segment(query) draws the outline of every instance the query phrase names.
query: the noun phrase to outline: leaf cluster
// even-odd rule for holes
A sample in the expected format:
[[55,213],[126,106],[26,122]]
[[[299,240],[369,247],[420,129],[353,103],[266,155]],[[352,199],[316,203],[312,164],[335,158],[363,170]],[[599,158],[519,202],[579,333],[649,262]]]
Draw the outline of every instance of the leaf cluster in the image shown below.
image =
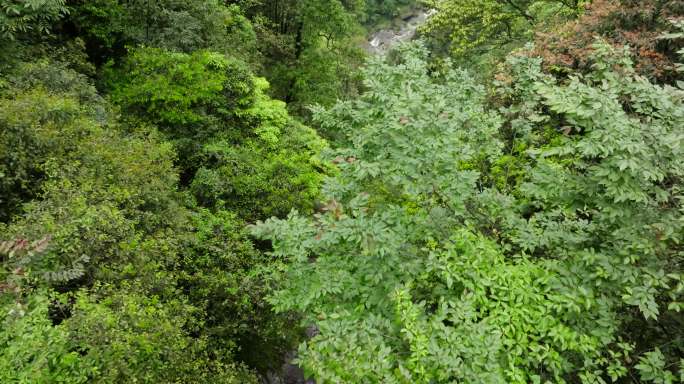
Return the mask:
[[[323,189],[328,204],[323,212],[308,218],[294,213],[284,220],[271,219],[252,228],[256,235],[273,241],[273,255],[289,261],[286,284],[269,299],[277,309],[302,311],[320,332],[300,347],[300,363],[321,382],[521,382],[607,382],[638,374],[644,381],[671,382],[682,352],[680,303],[682,291],[682,174],[684,110],[681,90],[655,85],[637,75],[626,53],[597,42],[592,71],[561,83],[541,71],[541,59],[511,55],[507,69],[510,78],[500,80],[497,93],[506,103],[500,111],[492,110],[484,92],[465,71],[431,74],[423,48],[404,48],[394,64],[375,61],[365,71],[367,90],[360,100],[317,112],[317,120],[346,139],[329,158],[338,166],[340,175],[327,181]],[[501,165],[523,168],[514,178],[498,179]]]

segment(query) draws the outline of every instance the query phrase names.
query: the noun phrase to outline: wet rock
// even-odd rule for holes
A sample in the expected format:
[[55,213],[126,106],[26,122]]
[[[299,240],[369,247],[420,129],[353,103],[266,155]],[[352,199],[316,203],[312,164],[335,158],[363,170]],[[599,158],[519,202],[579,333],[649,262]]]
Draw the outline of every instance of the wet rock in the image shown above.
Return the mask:
[[[296,358],[296,351],[291,351],[284,356],[284,362],[279,371],[270,372],[267,374],[261,377],[261,384],[316,384],[313,379],[306,379],[303,370],[293,362]],[[315,337],[319,332],[317,325],[312,325],[306,328],[306,335],[307,339]]]
[[370,36],[366,47],[367,51],[373,54],[380,55],[389,51],[397,45],[401,43],[409,41],[414,38],[419,27],[423,25],[436,11],[434,10],[422,10],[408,15],[401,18],[401,27],[393,29],[385,29],[377,31]]
[[284,363],[280,372],[273,372],[269,373],[263,377],[261,379],[262,384],[315,384],[314,380],[305,378],[303,370],[290,362],[295,358],[295,353],[293,352],[287,355],[289,363]]

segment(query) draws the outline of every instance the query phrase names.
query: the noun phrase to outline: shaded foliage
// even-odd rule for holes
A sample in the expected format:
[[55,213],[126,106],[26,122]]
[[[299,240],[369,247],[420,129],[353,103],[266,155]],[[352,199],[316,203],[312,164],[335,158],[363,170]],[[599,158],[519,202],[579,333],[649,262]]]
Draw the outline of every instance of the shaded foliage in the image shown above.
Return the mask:
[[190,53],[200,49],[209,49],[215,52],[232,55],[246,59],[250,59],[256,43],[256,38],[250,22],[242,15],[239,6],[225,6],[223,2],[218,0],[202,1],[191,1],[169,0],[158,1],[134,0],[130,1],[110,0],[85,1],[81,0],[68,0],[71,12],[67,23],[74,33],[85,40],[91,58],[97,63],[103,63],[110,59],[117,59],[125,54],[125,47],[142,45]]
[[[37,238],[50,233],[50,246],[41,257],[28,259],[20,265],[26,276],[25,296],[4,303],[3,314],[20,304],[30,315],[8,319],[7,342],[2,348],[16,360],[3,360],[14,367],[11,371],[15,378],[37,369],[47,382],[113,382],[139,380],[146,382],[249,382],[254,376],[236,360],[241,344],[261,346],[258,354],[239,358],[263,369],[277,363],[281,352],[298,333],[289,326],[287,317],[273,315],[261,298],[268,287],[254,283],[253,270],[268,263],[241,232],[241,221],[232,214],[222,213],[218,218],[196,208],[189,197],[178,191],[178,176],[173,165],[176,156],[174,147],[148,126],[143,129],[119,126],[103,99],[90,99],[96,92],[81,79],[67,69],[58,69],[54,76],[65,75],[49,89],[40,81],[43,70],[39,65],[30,82],[15,81],[18,85],[31,83],[26,90],[15,87],[8,97],[0,99],[3,106],[0,120],[7,126],[2,154],[9,155],[4,186],[13,199],[7,226],[2,228],[3,238]],[[50,343],[55,360],[68,365],[57,365],[27,352],[36,345],[30,344],[23,332],[34,332],[36,342]],[[3,260],[3,267],[17,271],[11,260]],[[64,298],[54,299],[55,291],[61,292]],[[31,184],[16,184],[21,180],[32,180]],[[233,262],[220,262],[231,255]],[[213,230],[219,222],[223,231]]]
[[362,63],[363,57],[359,42],[363,32],[358,21],[363,18],[363,1],[355,0],[279,0],[266,2],[243,1],[246,12],[254,22],[258,37],[259,49],[264,58],[264,74],[273,84],[275,97],[286,101],[293,111],[304,114],[306,106],[316,103],[330,105],[338,99],[354,96],[357,92],[358,82],[355,69]]

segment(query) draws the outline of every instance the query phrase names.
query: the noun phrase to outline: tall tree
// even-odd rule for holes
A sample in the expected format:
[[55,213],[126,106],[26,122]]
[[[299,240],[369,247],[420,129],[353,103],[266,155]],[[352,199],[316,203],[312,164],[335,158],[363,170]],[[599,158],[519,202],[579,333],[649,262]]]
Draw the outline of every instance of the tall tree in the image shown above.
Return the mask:
[[363,11],[363,2],[356,0],[307,0],[301,1],[279,0],[253,4],[246,12],[258,23],[256,29],[260,34],[261,50],[265,58],[265,76],[271,80],[277,97],[290,103],[292,108],[302,113],[308,104],[319,103],[328,105],[355,92],[356,85],[355,68],[362,61],[363,55],[357,43],[354,39],[362,34],[359,21]]
[[250,22],[243,16],[240,8],[236,6],[227,6],[220,0],[199,1],[163,0],[150,1],[146,0],[69,0],[70,15],[66,22],[65,31],[71,31],[77,36],[85,40],[91,59],[99,64],[125,55],[126,46],[141,46],[164,48],[187,53],[201,49],[206,49],[240,58],[252,63],[256,62],[255,56],[256,38]]

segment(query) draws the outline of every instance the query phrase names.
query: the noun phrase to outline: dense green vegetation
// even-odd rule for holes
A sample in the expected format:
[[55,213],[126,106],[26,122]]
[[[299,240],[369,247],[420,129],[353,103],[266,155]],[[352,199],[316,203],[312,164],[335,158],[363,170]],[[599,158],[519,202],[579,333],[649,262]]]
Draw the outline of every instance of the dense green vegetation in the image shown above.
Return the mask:
[[[680,0],[486,0],[302,0],[94,0],[6,0],[0,8],[0,383],[257,383],[279,374],[288,356],[297,349],[296,364],[319,383],[684,383],[684,67],[684,3]],[[402,22],[411,9],[422,6],[438,10],[420,30],[420,41],[398,46],[385,56],[371,57],[363,50],[367,32]]]

